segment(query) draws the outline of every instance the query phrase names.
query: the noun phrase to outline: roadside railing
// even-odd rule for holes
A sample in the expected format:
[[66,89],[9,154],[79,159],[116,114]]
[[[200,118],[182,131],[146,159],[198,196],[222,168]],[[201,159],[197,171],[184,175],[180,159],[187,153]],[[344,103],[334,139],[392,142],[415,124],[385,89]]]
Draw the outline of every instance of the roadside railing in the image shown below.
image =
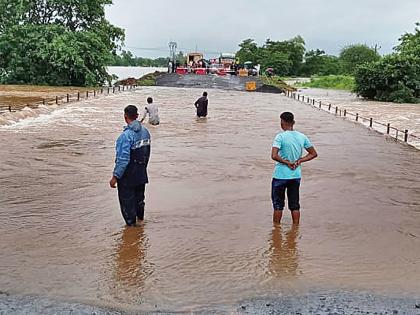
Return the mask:
[[78,91],[74,93],[69,93],[49,98],[45,98],[40,101],[21,105],[17,106],[9,105],[0,105],[0,114],[8,112],[15,112],[21,110],[26,107],[32,108],[36,108],[42,105],[57,105],[85,100],[90,98],[94,98],[100,96],[104,96],[126,91],[132,90],[137,88],[137,85],[117,85],[119,86],[107,87],[103,87],[96,89],[90,90]]
[[389,123],[385,123],[376,121],[371,117],[366,117],[362,116],[358,113],[353,113],[344,108],[340,108],[329,103],[290,91],[286,91],[285,93],[287,97],[300,101],[318,109],[323,110],[332,114],[338,117],[354,121],[374,130],[391,137],[398,141],[404,142],[410,144],[411,141],[420,141],[420,136],[410,133],[408,129],[401,130],[393,126]]

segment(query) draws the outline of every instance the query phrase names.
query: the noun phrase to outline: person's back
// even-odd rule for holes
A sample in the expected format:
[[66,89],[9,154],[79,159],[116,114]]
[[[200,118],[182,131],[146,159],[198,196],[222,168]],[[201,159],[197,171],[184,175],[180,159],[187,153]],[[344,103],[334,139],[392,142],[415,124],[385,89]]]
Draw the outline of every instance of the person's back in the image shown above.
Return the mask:
[[[273,215],[273,221],[280,224],[285,203],[285,193],[287,192],[288,207],[291,212],[294,225],[298,224],[300,219],[300,201],[299,192],[301,177],[301,163],[309,161],[317,157],[317,153],[308,138],[303,134],[292,129],[295,123],[293,114],[289,112],[285,112],[280,115],[281,121],[281,127],[284,131],[277,134],[273,142],[271,154],[271,158],[276,162],[275,168],[273,174],[271,194],[274,212]],[[309,153],[303,157],[302,156],[304,149]]]
[[118,138],[116,144],[116,157],[113,175],[110,181],[111,188],[118,188],[118,195],[120,204],[121,212],[127,225],[131,226],[136,224],[137,219],[141,221],[144,219],[144,198],[145,186],[148,182],[147,168],[150,156],[150,145],[151,141],[149,131],[137,120],[138,116],[137,108],[133,105],[128,105],[124,110],[124,118],[127,124],[123,132]]
[[142,123],[148,114],[149,116],[149,124],[154,125],[158,125],[160,124],[160,120],[158,111],[158,107],[157,104],[153,103],[153,100],[150,96],[147,100],[147,104],[144,110],[143,116],[141,120]]
[[[276,135],[275,142],[280,146],[281,150],[279,151],[281,158],[290,161],[297,161],[302,155],[304,149],[309,147],[310,143],[307,137],[302,133],[298,131],[292,130],[286,130]],[[301,165],[292,170],[288,165],[277,162],[275,168],[275,174],[276,178],[282,179],[286,179],[301,178]]]
[[199,98],[194,104],[197,110],[197,116],[200,117],[206,117],[208,113],[208,103],[207,92],[204,92],[202,97]]

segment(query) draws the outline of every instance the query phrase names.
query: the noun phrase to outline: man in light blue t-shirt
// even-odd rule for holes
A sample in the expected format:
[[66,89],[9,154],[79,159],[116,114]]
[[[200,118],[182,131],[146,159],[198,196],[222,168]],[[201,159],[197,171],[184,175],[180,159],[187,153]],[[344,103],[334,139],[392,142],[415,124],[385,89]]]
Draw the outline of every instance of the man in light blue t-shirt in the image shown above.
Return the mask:
[[[289,112],[285,112],[280,115],[281,123],[281,128],[285,131],[276,135],[272,147],[271,158],[277,162],[274,170],[272,184],[272,199],[274,211],[272,220],[276,223],[280,223],[285,203],[285,193],[287,193],[288,205],[292,215],[293,224],[298,224],[300,219],[299,189],[301,178],[301,163],[309,161],[317,157],[317,153],[310,141],[304,134],[293,130],[294,122],[294,115]],[[303,150],[304,148],[308,154],[302,157]]]

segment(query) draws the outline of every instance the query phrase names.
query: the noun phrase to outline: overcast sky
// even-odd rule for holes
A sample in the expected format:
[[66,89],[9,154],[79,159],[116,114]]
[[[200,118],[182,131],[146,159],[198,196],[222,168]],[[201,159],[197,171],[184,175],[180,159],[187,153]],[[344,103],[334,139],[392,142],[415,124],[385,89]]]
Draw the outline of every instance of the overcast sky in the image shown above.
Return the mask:
[[[114,5],[107,8],[107,18],[114,24],[125,29],[126,38],[125,42],[126,48],[138,56],[149,57],[168,56],[168,41],[176,41],[180,50],[193,51],[197,46],[199,51],[204,51],[208,58],[219,52],[235,52],[243,39],[252,38],[260,45],[268,38],[275,40],[287,40],[299,34],[305,39],[307,50],[319,48],[330,54],[338,54],[341,48],[349,44],[362,43],[372,46],[376,44],[382,47],[380,53],[389,53],[397,43],[400,35],[414,30],[416,22],[420,22],[420,0],[288,0],[219,0],[203,1],[181,0],[114,0]],[[150,48],[155,50],[143,49]]]

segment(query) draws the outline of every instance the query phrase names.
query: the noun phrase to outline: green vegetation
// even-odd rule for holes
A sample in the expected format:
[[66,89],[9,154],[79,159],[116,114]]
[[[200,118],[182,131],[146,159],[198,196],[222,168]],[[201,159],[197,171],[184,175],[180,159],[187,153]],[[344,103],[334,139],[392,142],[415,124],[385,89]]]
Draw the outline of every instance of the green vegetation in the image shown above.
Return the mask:
[[145,75],[139,79],[137,81],[137,85],[142,86],[155,86],[157,77],[161,75],[162,73],[163,72],[155,71],[156,72]]
[[[378,61],[368,63],[358,66],[355,72],[355,82],[356,84],[355,91],[361,96],[368,99],[384,101],[416,103],[420,103],[420,29],[416,27],[414,33],[408,33],[403,35],[400,39],[400,44],[395,48],[395,52],[385,57]],[[416,25],[420,26],[418,22]]]
[[414,32],[405,34],[400,39],[400,43],[392,54],[382,57],[377,53],[376,49],[360,44],[350,45],[342,49],[339,56],[328,55],[322,50],[318,49],[305,52],[305,43],[302,37],[298,36],[287,41],[275,41],[267,40],[264,45],[258,46],[253,39],[246,39],[239,45],[240,49],[237,53],[240,62],[250,61],[261,65],[262,69],[273,68],[275,74],[281,77],[299,76],[312,77],[310,82],[299,84],[299,86],[333,89],[351,90],[368,99],[384,101],[420,103],[420,31],[418,22]]
[[375,49],[369,48],[368,46],[360,44],[352,45],[346,47],[341,50],[339,58],[342,66],[343,73],[350,74],[354,74],[358,66],[366,63],[373,62],[380,60],[380,56]]
[[95,86],[111,80],[104,67],[113,59],[113,54],[118,48],[124,37],[124,31],[110,24],[105,18],[105,6],[112,4],[112,0],[93,0],[89,1],[77,0],[54,0],[44,1],[22,0],[14,4],[9,0],[0,0],[0,83],[17,84],[30,84],[74,86]]
[[293,87],[284,82],[285,81],[281,78],[277,76],[270,77],[264,76],[260,76],[261,80],[264,84],[268,86],[272,86],[279,89],[284,92],[285,91],[296,91],[296,88]]
[[167,67],[168,65],[169,58],[167,56],[166,58],[162,57],[156,59],[152,59],[133,56],[133,54],[129,51],[127,51],[123,50],[119,55],[115,55],[114,54],[113,59],[109,64],[109,65],[114,66],[133,66],[156,67]]
[[342,49],[339,57],[326,54],[325,51],[318,49],[305,52],[305,41],[301,36],[297,36],[289,40],[283,41],[273,41],[268,39],[263,46],[259,47],[252,39],[247,39],[240,43],[237,55],[240,62],[250,61],[254,64],[260,64],[263,70],[269,68],[273,68],[275,74],[281,76],[295,76],[330,75],[353,74],[358,65],[368,62],[376,61],[380,59],[379,54],[373,49],[361,44],[351,45]]
[[[155,67],[167,67],[169,62],[169,57],[161,57],[154,59],[139,57],[135,56],[129,51],[122,50],[120,54],[114,54],[113,58],[108,65],[113,66],[132,66]],[[186,57],[182,51],[177,54],[176,58],[176,62],[183,65],[186,61]]]
[[354,77],[350,76],[342,75],[331,75],[327,76],[312,76],[310,82],[306,82],[298,84],[298,86],[316,88],[331,89],[346,90],[350,91],[354,90],[355,86],[355,82]]
[[273,68],[275,74],[282,76],[298,75],[305,51],[305,43],[302,37],[298,36],[297,37],[284,41],[271,41],[269,38],[262,47],[258,47],[253,39],[246,39],[239,45],[240,49],[236,55],[241,63],[248,61],[250,61],[256,64],[261,64],[262,69]]
[[299,75],[303,76],[320,75],[335,75],[343,73],[343,68],[341,63],[338,57],[334,56],[328,55],[322,50],[317,49],[315,50],[311,50],[305,53],[305,60],[300,68]]

